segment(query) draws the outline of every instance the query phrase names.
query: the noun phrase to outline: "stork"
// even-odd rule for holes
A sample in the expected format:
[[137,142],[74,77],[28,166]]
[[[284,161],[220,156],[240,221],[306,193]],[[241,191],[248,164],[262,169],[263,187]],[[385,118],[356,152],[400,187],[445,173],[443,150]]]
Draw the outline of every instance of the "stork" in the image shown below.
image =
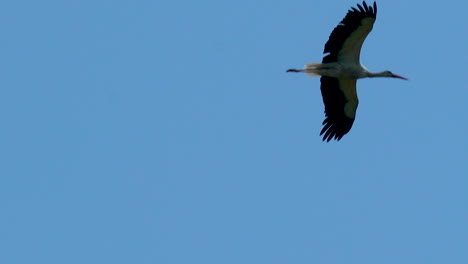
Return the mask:
[[303,69],[290,69],[286,72],[302,72],[309,76],[321,76],[320,80],[321,84],[321,91],[325,108],[325,119],[322,123],[323,127],[320,133],[324,140],[328,142],[333,139],[339,141],[343,136],[349,132],[354,122],[358,103],[358,98],[356,90],[356,83],[357,79],[372,77],[389,77],[407,80],[407,78],[395,74],[390,71],[374,72],[368,71],[360,62],[360,53],[363,42],[372,29],[376,19],[377,9],[376,1],[373,3],[373,7],[369,6],[363,1],[362,6],[357,3],[357,9],[353,7],[349,10],[345,17],[331,33],[328,40],[325,45],[324,52],[325,55],[321,63],[307,63]]

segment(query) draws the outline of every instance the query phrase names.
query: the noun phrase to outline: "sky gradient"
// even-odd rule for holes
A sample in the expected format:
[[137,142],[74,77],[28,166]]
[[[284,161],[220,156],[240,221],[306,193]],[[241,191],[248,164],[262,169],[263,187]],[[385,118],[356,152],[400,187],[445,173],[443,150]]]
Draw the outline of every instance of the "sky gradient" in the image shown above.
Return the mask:
[[424,1],[378,1],[378,18],[362,49],[361,62],[371,71],[390,70],[411,80],[369,79],[357,81],[360,103],[353,129],[338,142],[323,143],[319,134],[324,116],[318,78],[286,73],[286,69],[321,61],[323,47],[331,31],[357,1],[179,1],[44,1],[10,1],[2,4],[0,118],[0,211],[0,263],[81,263],[235,264],[324,263],[331,264],[468,263],[468,185],[467,44],[466,1],[456,1],[446,5]]

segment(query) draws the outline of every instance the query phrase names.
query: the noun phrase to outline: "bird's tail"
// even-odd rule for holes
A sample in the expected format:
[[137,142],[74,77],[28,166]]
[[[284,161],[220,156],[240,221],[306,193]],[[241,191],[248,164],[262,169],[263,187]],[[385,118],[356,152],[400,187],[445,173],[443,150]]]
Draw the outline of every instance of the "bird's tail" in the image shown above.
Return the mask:
[[306,75],[309,76],[313,77],[315,76],[319,76],[318,71],[318,70],[322,64],[320,63],[309,63],[305,65],[304,68]]

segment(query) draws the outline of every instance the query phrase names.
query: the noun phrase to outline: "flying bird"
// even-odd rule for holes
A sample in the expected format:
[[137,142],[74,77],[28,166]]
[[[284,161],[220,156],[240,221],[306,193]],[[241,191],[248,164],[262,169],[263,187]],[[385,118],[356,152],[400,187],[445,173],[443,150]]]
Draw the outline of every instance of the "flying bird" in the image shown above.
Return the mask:
[[345,17],[331,33],[328,40],[325,45],[324,52],[325,55],[321,63],[307,63],[303,69],[290,69],[286,72],[302,72],[309,76],[321,76],[320,80],[321,84],[321,91],[325,108],[325,119],[322,123],[323,127],[320,133],[324,141],[328,142],[333,139],[339,141],[343,136],[349,132],[354,122],[358,103],[358,98],[356,90],[356,83],[357,79],[372,77],[392,77],[407,80],[407,78],[395,74],[390,71],[374,72],[368,71],[360,62],[360,54],[362,45],[365,39],[372,29],[377,16],[377,6],[375,1],[371,7],[364,2],[361,5],[357,3],[357,9],[353,7],[349,10]]

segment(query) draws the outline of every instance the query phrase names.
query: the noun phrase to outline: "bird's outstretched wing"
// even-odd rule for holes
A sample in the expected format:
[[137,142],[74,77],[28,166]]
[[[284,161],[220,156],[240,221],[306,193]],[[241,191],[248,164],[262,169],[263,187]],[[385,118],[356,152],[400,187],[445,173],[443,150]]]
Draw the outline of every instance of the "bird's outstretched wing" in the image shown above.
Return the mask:
[[358,99],[356,91],[356,79],[342,79],[324,76],[320,78],[321,84],[321,89],[323,100],[325,107],[325,113],[326,117],[323,123],[323,127],[320,133],[323,137],[323,141],[329,142],[331,139],[340,140],[343,136],[349,132],[353,124],[358,104]]
[[377,16],[377,6],[375,2],[373,3],[373,7],[369,6],[363,1],[363,5],[357,5],[358,9],[353,7],[348,12],[345,17],[332,32],[329,37],[329,39],[325,45],[324,53],[330,53],[323,58],[323,63],[343,61],[359,63],[360,52],[363,42],[372,29]]

